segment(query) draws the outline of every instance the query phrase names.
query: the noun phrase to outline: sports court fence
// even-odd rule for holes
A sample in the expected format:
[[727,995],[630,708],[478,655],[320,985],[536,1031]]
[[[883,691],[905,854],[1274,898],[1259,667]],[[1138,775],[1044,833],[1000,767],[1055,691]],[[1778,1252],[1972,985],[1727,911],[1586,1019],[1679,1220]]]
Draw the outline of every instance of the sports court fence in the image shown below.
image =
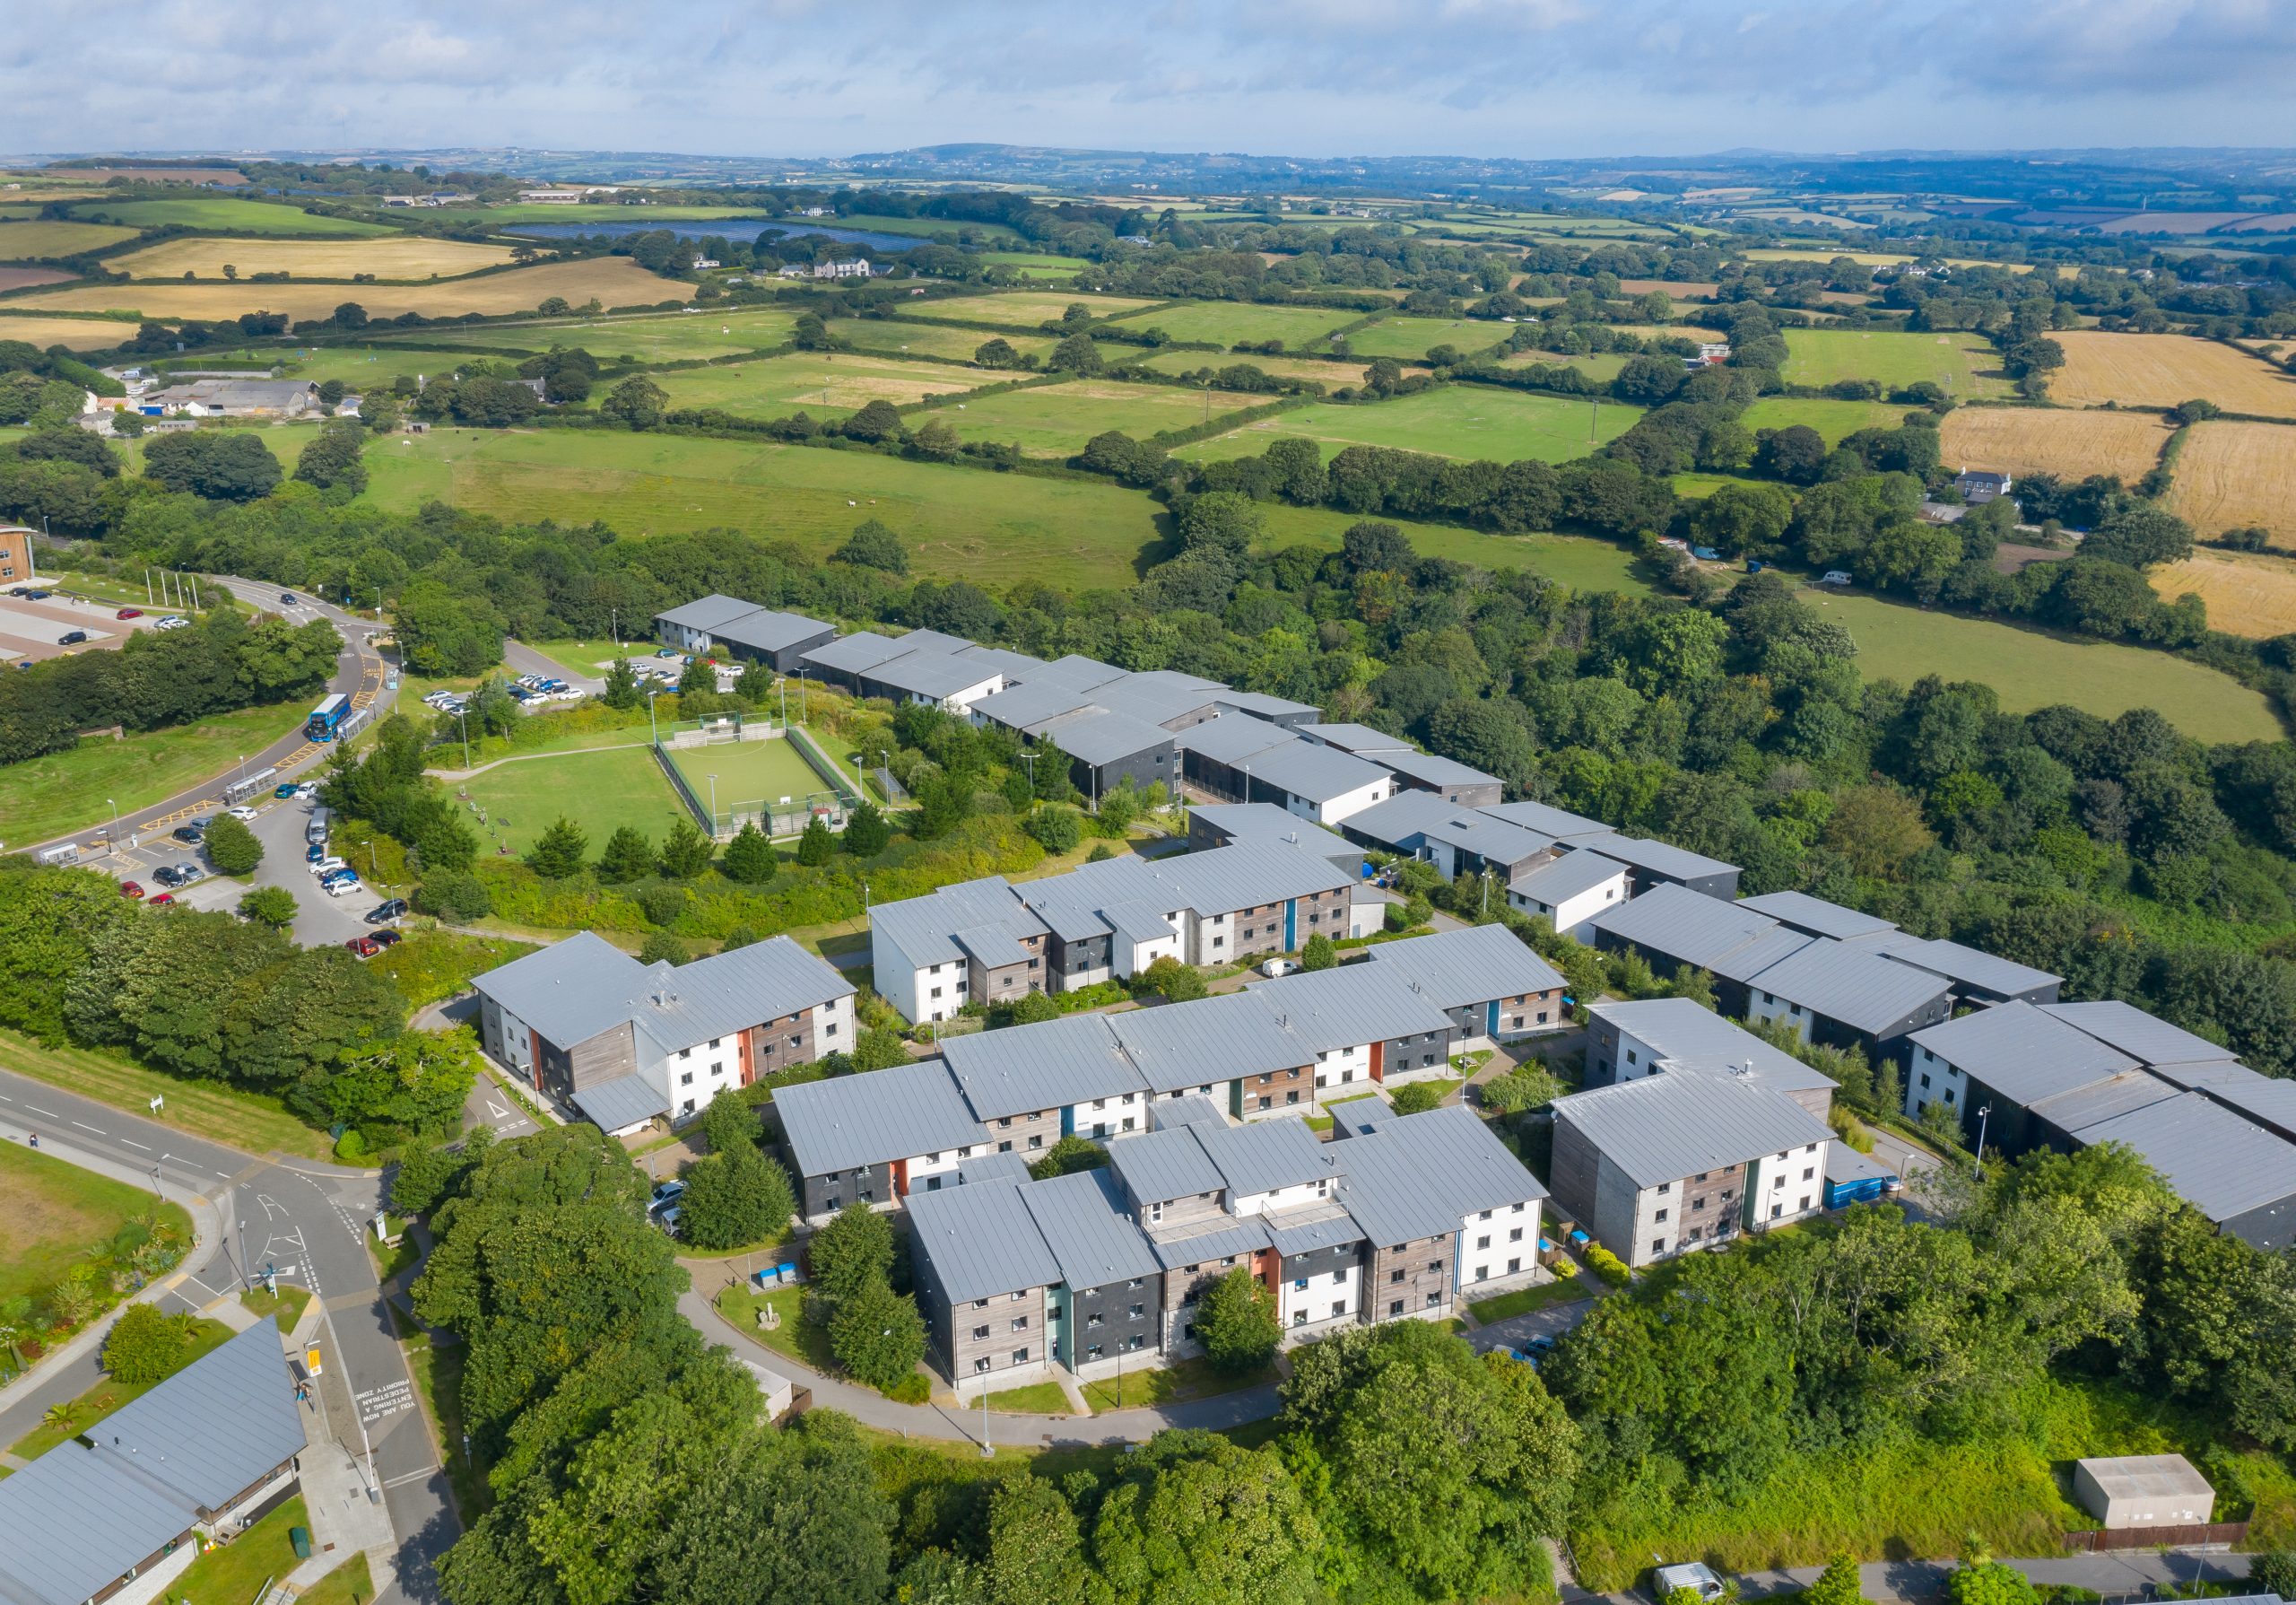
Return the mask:
[[[746,824],[753,824],[770,838],[797,836],[817,817],[833,830],[842,830],[851,808],[863,800],[830,759],[801,728],[775,727],[765,721],[747,723],[736,713],[701,721],[694,729],[674,729],[652,746],[657,760],[676,794],[702,829],[715,841],[728,842]],[[716,745],[786,739],[822,784],[822,788],[771,798],[705,798],[694,787],[671,755]]]

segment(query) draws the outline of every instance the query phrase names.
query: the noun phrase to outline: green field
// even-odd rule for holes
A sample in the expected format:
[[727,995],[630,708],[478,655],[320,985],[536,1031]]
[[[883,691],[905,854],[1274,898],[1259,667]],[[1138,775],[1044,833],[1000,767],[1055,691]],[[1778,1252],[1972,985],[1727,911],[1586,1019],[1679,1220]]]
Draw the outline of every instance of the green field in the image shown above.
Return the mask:
[[1133,384],[1102,379],[1076,379],[1058,385],[1011,391],[940,409],[935,414],[952,424],[963,440],[1018,443],[1026,454],[1065,457],[1078,451],[1094,435],[1115,429],[1138,439],[1193,427],[1201,422],[1267,402],[1273,397],[1236,392]]
[[1857,666],[1868,679],[1887,677],[1906,685],[1926,674],[1987,684],[1998,690],[2003,710],[2016,713],[2062,702],[2109,719],[2138,705],[2153,707],[2188,735],[2209,743],[2281,739],[2283,733],[2264,697],[2218,672],[2153,650],[2056,635],[1997,621],[1958,616],[1863,596],[1804,590],[1802,598],[1825,615],[1848,625],[1858,646]]
[[[0,1062],[15,1072],[196,1136],[258,1152],[269,1147],[299,1156],[324,1158],[332,1153],[332,1140],[323,1129],[315,1130],[287,1112],[278,1099],[215,1082],[174,1077],[135,1064],[116,1050],[43,1047],[13,1032],[0,1031]],[[151,1106],[154,1096],[165,1100],[157,1112]]]
[[1509,461],[1529,458],[1557,463],[1585,455],[1596,446],[1623,433],[1641,414],[1641,409],[1622,404],[1603,404],[1473,385],[1450,385],[1398,399],[1370,404],[1316,403],[1179,449],[1175,455],[1191,460],[1216,460],[1260,454],[1273,440],[1291,434],[1321,441],[1328,456],[1351,444],[1385,447],[1463,458]]
[[713,796],[710,777],[715,775],[715,805],[721,814],[756,811],[759,806],[778,807],[786,798],[799,805],[806,798],[832,789],[787,737],[760,741],[724,743],[672,752],[672,758],[695,795],[708,807]]
[[1098,318],[1111,318],[1156,304],[1152,300],[1044,290],[1031,290],[918,301],[907,310],[914,316],[987,323],[1033,331],[1043,322],[1062,318],[1069,306],[1082,303]]
[[1574,368],[1593,379],[1606,381],[1616,377],[1629,359],[1625,354],[1613,353],[1578,354],[1534,350],[1513,354],[1501,359],[1503,365],[1513,368],[1538,365]]
[[980,330],[925,324],[909,320],[872,319],[839,319],[826,326],[834,338],[861,351],[897,355],[906,352],[970,362],[978,348],[991,339],[1003,338],[1020,354],[1042,356],[1052,350],[1056,343],[1052,336],[1015,334],[1002,336]]
[[984,251],[976,253],[982,261],[1008,268],[1032,281],[1050,282],[1072,278],[1081,265],[1077,259],[1034,254],[1024,251]]
[[1345,348],[1350,354],[1370,357],[1384,356],[1417,360],[1436,345],[1449,345],[1463,353],[1479,353],[1504,341],[1510,332],[1509,327],[1487,320],[1453,319],[1396,315],[1345,335]]
[[236,711],[181,727],[132,735],[122,740],[89,737],[70,751],[0,767],[0,814],[11,849],[109,823],[113,801],[124,816],[231,768],[239,755],[249,755],[300,726],[309,702],[300,700],[292,703]]
[[[922,239],[952,243],[962,238],[983,243],[1011,244],[1025,243],[1012,230],[994,223],[956,219],[893,216],[864,214],[819,220],[822,223],[841,228],[918,237]],[[818,220],[785,220],[786,225],[802,231],[806,225]]]
[[84,222],[60,221],[33,221],[0,224],[0,261],[62,257],[85,251],[97,250],[134,238],[137,231]]
[[2013,388],[1999,370],[1999,356],[1981,336],[1967,333],[1944,334],[1837,329],[1789,329],[1784,332],[1790,355],[1782,373],[1787,383],[1821,388],[1844,379],[1873,379],[1888,389],[1926,380],[1936,383],[1957,399],[2010,395]]
[[715,357],[773,348],[788,342],[796,313],[778,307],[735,311],[640,314],[613,318],[554,319],[430,332],[413,338],[537,353],[557,346],[579,347],[604,361],[648,364]]
[[529,759],[510,759],[449,788],[457,799],[483,811],[483,820],[474,815],[470,822],[480,834],[483,852],[506,846],[512,854],[523,854],[560,815],[570,818],[587,833],[589,855],[595,858],[616,828],[635,825],[658,844],[676,818],[689,817],[648,746]]
[[961,395],[995,379],[996,376],[982,371],[853,353],[808,353],[664,372],[651,376],[669,397],[674,408],[716,408],[736,415],[761,418],[783,417],[803,410],[817,417],[842,417],[879,398],[904,406],[935,395]]
[[113,222],[140,230],[171,225],[219,232],[342,237],[387,234],[397,231],[376,223],[310,214],[292,206],[222,196],[204,196],[128,201],[94,200],[76,204],[72,209],[76,218]]
[[1740,423],[1750,432],[1804,425],[1816,430],[1831,447],[1858,429],[1895,427],[1908,409],[1881,402],[1859,402],[1772,397],[1759,399],[1741,416]]
[[388,382],[403,374],[410,378],[450,373],[471,357],[393,345],[286,347],[248,347],[233,350],[203,349],[194,362],[227,366],[253,361],[278,366],[282,376],[322,382],[337,379],[358,393]]
[[175,1226],[186,1245],[193,1240],[189,1218],[178,1206],[162,1201],[151,1193],[11,1141],[0,1144],[0,1218],[8,1221],[7,1253],[0,1259],[0,1305],[17,1296],[36,1296],[64,1278],[70,1267],[91,1251],[102,1252],[125,1225],[156,1216]]
[[1257,305],[1241,302],[1197,302],[1129,314],[1117,321],[1124,327],[1139,329],[1158,328],[1176,341],[1215,344],[1225,348],[1239,343],[1277,339],[1294,348],[1328,349],[1322,337],[1361,315],[1343,309]]
[[[1443,525],[1387,518],[1405,532],[1418,554],[1496,570],[1526,568],[1579,590],[1648,594],[1651,587],[1634,573],[1634,554],[1614,543],[1587,537],[1549,534],[1503,536]],[[1358,519],[1355,515],[1279,503],[1263,504],[1265,544],[1274,547],[1302,544],[1338,550],[1345,529]]]
[[[279,460],[284,473],[291,475],[304,448],[317,438],[324,426],[319,423],[265,423],[249,422],[229,426],[257,433],[268,450]],[[116,439],[109,443],[124,457],[128,475],[141,474],[144,446],[160,436],[149,434],[133,439]]]

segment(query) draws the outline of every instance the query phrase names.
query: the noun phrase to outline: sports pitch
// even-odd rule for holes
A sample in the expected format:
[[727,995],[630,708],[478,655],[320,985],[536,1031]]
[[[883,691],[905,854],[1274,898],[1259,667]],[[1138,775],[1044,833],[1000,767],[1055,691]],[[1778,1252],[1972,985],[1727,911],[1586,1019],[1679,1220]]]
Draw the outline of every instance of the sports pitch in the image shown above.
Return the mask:
[[778,809],[786,798],[792,807],[802,807],[806,798],[831,791],[831,786],[787,737],[744,742],[729,741],[670,751],[672,760],[705,807],[712,806],[714,775],[714,804],[721,816],[735,811],[749,812],[759,803]]
[[512,855],[523,854],[557,817],[563,816],[582,828],[587,837],[587,856],[594,860],[613,832],[623,825],[636,826],[658,846],[675,819],[690,816],[648,746],[634,746],[606,750],[509,760],[451,787],[452,795],[484,812],[469,817],[485,854],[505,846]]

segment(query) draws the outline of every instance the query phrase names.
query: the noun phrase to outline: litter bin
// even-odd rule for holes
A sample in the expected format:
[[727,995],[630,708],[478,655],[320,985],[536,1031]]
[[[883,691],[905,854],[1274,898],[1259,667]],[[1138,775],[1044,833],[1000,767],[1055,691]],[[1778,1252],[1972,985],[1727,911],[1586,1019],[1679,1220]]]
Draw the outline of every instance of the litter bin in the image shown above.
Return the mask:
[[294,1525],[290,1531],[291,1544],[298,1559],[308,1559],[312,1554],[311,1537],[307,1528]]

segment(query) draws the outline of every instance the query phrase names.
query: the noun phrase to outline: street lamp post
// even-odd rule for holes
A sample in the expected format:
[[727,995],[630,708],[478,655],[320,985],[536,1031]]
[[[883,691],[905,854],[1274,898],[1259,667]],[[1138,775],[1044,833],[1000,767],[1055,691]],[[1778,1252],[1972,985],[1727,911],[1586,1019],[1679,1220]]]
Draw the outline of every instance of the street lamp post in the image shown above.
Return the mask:
[[659,693],[658,690],[649,690],[647,694],[649,715],[649,725],[654,744],[657,748],[659,745],[658,728],[655,702]]
[[457,711],[465,757],[465,771],[469,771],[471,764],[467,735],[466,707],[458,707]]
[[116,799],[107,798],[111,811],[112,827],[109,840],[111,850],[115,853],[118,850],[119,825],[118,819],[118,809]]
[[1978,1179],[1982,1180],[1982,1160],[1987,1122],[1990,1111],[1989,1103],[1981,1107],[1979,1112],[1980,1124],[1976,1152],[1976,1164],[1975,1173]]
[[715,797],[715,784],[718,777],[713,773],[707,775],[709,786],[711,827],[713,833],[717,828],[718,814]]

